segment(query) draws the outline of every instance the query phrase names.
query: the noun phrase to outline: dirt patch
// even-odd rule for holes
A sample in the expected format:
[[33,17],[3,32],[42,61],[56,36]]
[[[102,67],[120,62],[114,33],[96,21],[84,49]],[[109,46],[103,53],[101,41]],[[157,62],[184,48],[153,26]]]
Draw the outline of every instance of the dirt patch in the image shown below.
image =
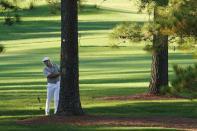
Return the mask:
[[[65,125],[86,126],[122,126],[143,127],[159,127],[174,128],[188,130],[197,131],[197,119],[193,118],[174,117],[160,116],[147,116],[143,117],[139,116],[140,117],[126,116],[99,116],[93,115],[73,116],[62,116],[53,115],[49,116],[35,117],[17,121],[18,124],[35,124],[56,125]],[[120,96],[104,97],[96,98],[94,99],[101,100],[168,100],[185,99],[183,98],[173,97],[169,97],[158,95],[150,95],[146,93],[141,93],[143,94],[139,94],[131,96]]]
[[163,95],[153,95],[146,93],[140,93],[142,94],[138,94],[129,96],[114,96],[98,97],[94,97],[94,99],[99,100],[174,100],[183,99],[187,99],[183,97],[170,97]]
[[143,127],[159,127],[174,128],[188,130],[197,131],[197,119],[192,118],[172,117],[157,117],[159,116],[151,117],[142,117],[122,116],[96,116],[92,115],[74,116],[64,116],[50,115],[52,116],[47,116],[30,118],[23,120],[18,120],[17,123],[20,124],[37,124],[56,125],[66,125],[85,126],[124,126]]

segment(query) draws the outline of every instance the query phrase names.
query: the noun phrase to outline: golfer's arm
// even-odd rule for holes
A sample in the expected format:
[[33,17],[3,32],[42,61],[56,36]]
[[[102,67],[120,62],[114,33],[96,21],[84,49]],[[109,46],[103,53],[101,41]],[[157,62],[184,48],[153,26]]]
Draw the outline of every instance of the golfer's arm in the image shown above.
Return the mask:
[[54,78],[59,77],[60,74],[59,73],[57,74],[51,74],[46,78]]

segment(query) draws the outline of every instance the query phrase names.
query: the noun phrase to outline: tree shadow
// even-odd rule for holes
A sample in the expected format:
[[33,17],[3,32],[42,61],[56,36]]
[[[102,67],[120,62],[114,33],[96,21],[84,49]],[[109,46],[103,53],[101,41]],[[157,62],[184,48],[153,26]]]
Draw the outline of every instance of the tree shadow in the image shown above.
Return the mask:
[[[6,27],[0,27],[1,29],[0,33],[2,34],[0,37],[0,38],[2,41],[7,40],[18,40],[23,39],[42,38],[60,38],[60,21],[56,20],[45,21],[41,20],[36,20],[38,21],[25,21],[20,24],[16,25],[15,28],[9,28],[5,26]],[[91,31],[108,30],[112,29],[114,26],[120,23],[122,23],[125,21],[102,21],[98,22],[98,21],[93,22],[83,21],[79,21],[78,31]],[[93,35],[98,33],[91,33],[81,32],[83,33],[79,33],[81,38],[82,37],[88,35]],[[144,23],[142,22],[134,21],[131,23]]]
[[0,116],[20,116],[25,115],[23,116],[28,115],[44,115],[44,109],[38,110],[32,110],[26,109],[28,110],[3,110],[5,111],[0,110]]
[[[2,35],[0,36],[0,40],[18,40],[22,39],[41,38],[49,38],[60,37],[61,23],[60,18],[58,19],[60,20],[50,20],[52,19],[46,20],[39,20],[39,17],[49,17],[58,16],[60,17],[60,13],[53,15],[48,12],[50,12],[47,5],[37,6],[34,10],[25,10],[19,11],[19,13],[22,17],[28,17],[37,18],[36,20],[32,20],[24,21],[11,27],[3,25],[0,25],[1,30],[0,32]],[[116,24],[122,23],[125,21],[120,21],[116,20],[118,21],[91,21],[93,22],[87,21],[79,21],[79,26],[78,30],[81,31],[89,31],[96,30],[94,31],[103,30],[108,30],[113,28]],[[99,15],[111,13],[115,12],[130,13],[136,13],[134,12],[124,12],[120,10],[110,9],[98,9],[93,6],[89,5],[85,5],[84,9],[80,12],[79,11],[79,15],[90,15],[94,14]],[[92,35],[95,33],[89,33],[83,32],[79,34],[83,37],[87,35],[93,34]],[[142,24],[145,22],[133,21],[131,22],[136,23]]]
[[121,104],[113,106],[108,106],[90,107],[86,107],[85,106],[84,111],[91,114],[113,115],[134,116],[170,116],[185,117],[196,118],[197,116],[196,108],[197,104],[196,102],[186,101],[182,102],[178,101],[174,101],[172,102],[169,100],[168,102],[164,101],[160,101],[154,100],[156,101],[146,101],[148,102],[142,101],[144,102],[134,101],[133,102],[126,104]]

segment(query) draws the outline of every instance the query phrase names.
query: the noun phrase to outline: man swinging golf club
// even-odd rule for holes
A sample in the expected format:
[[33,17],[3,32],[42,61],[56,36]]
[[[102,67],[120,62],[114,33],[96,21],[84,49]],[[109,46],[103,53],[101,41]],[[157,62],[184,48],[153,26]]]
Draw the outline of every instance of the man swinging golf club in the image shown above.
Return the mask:
[[47,77],[47,97],[46,102],[45,115],[49,115],[50,113],[50,104],[53,97],[54,95],[54,103],[55,107],[54,114],[56,114],[58,106],[59,98],[60,85],[59,74],[60,76],[59,71],[59,69],[57,64],[53,63],[50,62],[50,58],[48,57],[44,57],[46,58],[42,58],[44,59],[42,60],[45,65],[46,65],[44,69],[43,70],[44,75]]

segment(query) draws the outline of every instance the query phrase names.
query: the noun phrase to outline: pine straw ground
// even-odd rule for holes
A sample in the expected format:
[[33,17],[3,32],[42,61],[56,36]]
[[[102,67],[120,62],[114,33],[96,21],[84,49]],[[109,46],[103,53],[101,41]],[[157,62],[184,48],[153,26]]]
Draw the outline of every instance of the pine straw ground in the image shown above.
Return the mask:
[[[159,127],[174,128],[188,130],[197,131],[197,119],[195,118],[172,117],[164,116],[141,117],[141,116],[137,117],[129,116],[100,116],[92,115],[72,116],[65,116],[49,115],[51,116],[47,116],[35,117],[17,121],[18,124],[23,124],[27,125],[31,124],[35,124],[56,125],[65,125],[86,126],[123,126],[144,127]],[[166,100],[185,99],[183,98],[172,98],[172,97],[149,95],[145,93],[144,93],[132,96],[121,96],[96,98],[94,99],[101,100]]]

